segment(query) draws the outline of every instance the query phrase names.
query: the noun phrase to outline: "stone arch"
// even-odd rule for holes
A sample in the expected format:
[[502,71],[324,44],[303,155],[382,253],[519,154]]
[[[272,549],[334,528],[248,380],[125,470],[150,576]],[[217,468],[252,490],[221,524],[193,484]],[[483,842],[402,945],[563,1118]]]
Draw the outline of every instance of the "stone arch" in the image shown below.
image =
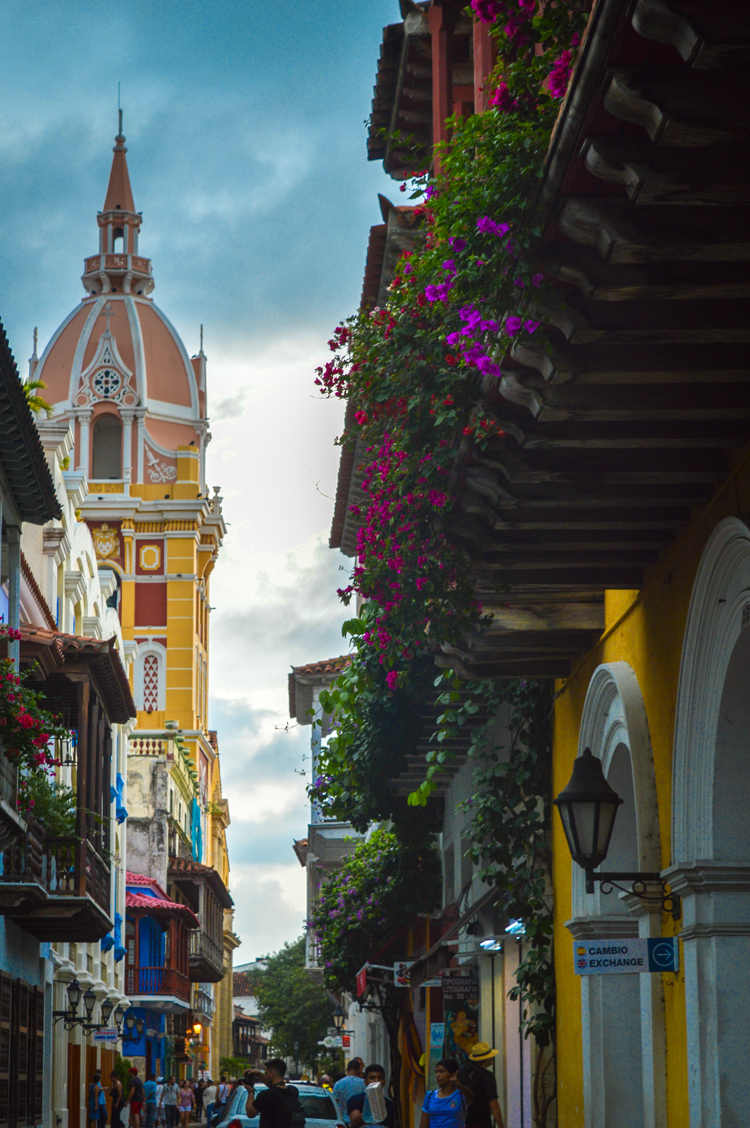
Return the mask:
[[707,542],[694,580],[683,643],[677,699],[673,759],[672,862],[677,865],[715,856],[715,821],[713,807],[713,790],[716,767],[716,741],[722,697],[730,662],[750,607],[750,529],[739,519],[732,517],[721,521]]
[[[584,1094],[584,1123],[587,1128],[617,1128],[637,1124],[654,1128],[666,1122],[664,1006],[661,983],[651,976],[622,975],[581,978]],[[579,730],[579,754],[587,747],[601,759],[604,775],[623,799],[604,870],[657,871],[661,869],[661,845],[653,757],[645,707],[635,673],[626,661],[603,664],[594,671],[586,694]],[[602,893],[599,884],[592,895],[586,894],[583,870],[573,864],[572,883],[573,917],[568,926],[575,939],[636,937],[659,934],[660,916],[634,898]],[[611,1021],[612,1013],[619,1015],[616,1024]]]
[[750,1038],[750,1015],[744,1003],[750,995],[750,826],[746,815],[750,802],[750,760],[746,754],[750,720],[750,528],[735,516],[720,521],[707,541],[695,575],[684,634],[677,697],[673,754],[672,865],[665,875],[682,900],[689,1103],[691,1128],[719,1125],[744,1126],[750,1101],[750,1082],[745,1051]]

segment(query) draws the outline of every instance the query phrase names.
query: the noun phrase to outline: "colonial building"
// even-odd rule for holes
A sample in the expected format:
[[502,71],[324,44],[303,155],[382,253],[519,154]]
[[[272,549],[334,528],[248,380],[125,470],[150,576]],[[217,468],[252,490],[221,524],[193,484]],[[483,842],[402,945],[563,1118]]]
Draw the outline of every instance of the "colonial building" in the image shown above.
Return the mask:
[[[151,261],[138,250],[143,215],[135,210],[121,121],[103,207],[97,216],[97,249],[84,260],[84,297],[56,330],[41,357],[32,356],[31,376],[44,382],[55,424],[70,424],[73,436],[69,471],[83,483],[78,510],[92,535],[99,575],[108,577],[108,602],[119,614],[124,642],[133,659],[132,686],[138,716],[127,757],[129,827],[127,868],[131,873],[149,878],[163,894],[197,914],[199,925],[190,936],[189,985],[175,995],[170,1022],[128,1024],[125,1055],[159,1070],[178,1049],[187,1067],[183,1036],[200,1021],[202,1039],[192,1064],[218,1072],[219,1043],[211,1022],[217,1005],[231,1027],[231,983],[221,984],[231,964],[232,938],[225,831],[229,815],[221,792],[217,738],[207,727],[210,580],[225,530],[218,489],[210,497],[205,478],[205,451],[209,437],[206,397],[206,359],[202,346],[191,358],[171,323],[154,302]],[[198,867],[187,873],[185,862]]]
[[[538,262],[550,286],[535,308],[548,338],[514,342],[502,359],[502,377],[486,383],[481,402],[514,427],[514,442],[497,439],[458,468],[453,500],[456,529],[462,525],[490,626],[479,643],[452,652],[451,665],[472,678],[541,678],[555,683],[551,795],[566,787],[574,767],[616,791],[614,832],[585,850],[583,821],[574,862],[558,818],[551,825],[557,1051],[556,1106],[531,1107],[535,1123],[571,1128],[743,1125],[750,1099],[746,1052],[749,1037],[750,853],[747,813],[750,784],[747,755],[750,561],[747,269],[748,133],[740,90],[748,59],[748,14],[742,6],[636,0],[599,0],[591,9],[572,78],[553,131],[541,179]],[[401,176],[414,158],[398,152],[399,129],[429,144],[456,98],[461,58],[439,33],[450,3],[402,4],[403,24],[386,29],[374,103],[371,151]],[[679,952],[676,968],[579,975],[588,942],[615,946],[663,939],[662,951]],[[344,548],[351,473],[342,461],[336,536]],[[509,1124],[530,1123],[524,1100],[506,1111]],[[581,816],[596,828],[590,795],[578,789]]]

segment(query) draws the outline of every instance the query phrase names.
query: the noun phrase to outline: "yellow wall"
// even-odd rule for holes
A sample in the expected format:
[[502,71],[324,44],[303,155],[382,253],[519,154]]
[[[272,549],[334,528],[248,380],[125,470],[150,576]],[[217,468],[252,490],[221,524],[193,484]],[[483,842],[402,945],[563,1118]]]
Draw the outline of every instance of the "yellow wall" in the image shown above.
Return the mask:
[[[694,577],[705,542],[720,519],[732,515],[748,518],[740,499],[750,500],[750,461],[746,455],[710,504],[696,514],[689,528],[646,573],[641,592],[607,592],[605,607],[606,630],[597,645],[581,659],[571,677],[558,684],[554,723],[553,794],[558,794],[568,781],[578,748],[578,731],[588,684],[598,664],[626,660],[637,676],[645,705],[653,751],[663,868],[670,864],[672,746],[682,641]],[[558,1098],[559,1128],[579,1128],[583,1123],[583,1100],[580,980],[573,971],[572,938],[564,923],[571,918],[571,859],[557,814],[553,821],[553,876],[555,892],[555,967],[557,990]],[[663,976],[666,1026],[668,1125],[664,1128],[681,1128],[688,1123],[687,1066],[685,1024],[684,973]],[[681,925],[665,914],[661,934],[674,935]]]

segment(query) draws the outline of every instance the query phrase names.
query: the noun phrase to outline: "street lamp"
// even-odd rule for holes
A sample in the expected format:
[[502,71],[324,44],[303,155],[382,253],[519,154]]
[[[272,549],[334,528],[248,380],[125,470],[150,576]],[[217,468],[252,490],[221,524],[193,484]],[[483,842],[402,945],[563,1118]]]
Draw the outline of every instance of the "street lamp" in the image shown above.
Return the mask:
[[[669,892],[666,884],[659,873],[643,872],[624,872],[594,873],[595,869],[607,856],[618,808],[623,800],[604,778],[601,761],[588,747],[575,760],[572,775],[567,785],[553,801],[559,812],[571,856],[586,873],[586,893],[593,893],[595,881],[601,883],[603,893],[610,893],[614,887],[645,902],[657,902],[677,920],[680,915],[679,898]],[[656,897],[646,889],[649,884],[658,884],[661,892]],[[625,888],[620,882],[630,882],[630,888]]]
[[340,1033],[343,1030],[346,1019],[346,1014],[340,1004],[333,1010],[332,1020],[336,1031]]
[[81,1021],[77,1016],[78,1007],[80,1002],[82,992],[77,978],[74,978],[67,984],[66,989],[68,1004],[68,1009],[61,1011],[53,1011],[53,1017],[55,1022],[62,1019],[66,1029],[71,1029],[76,1023]]
[[100,1010],[103,1027],[107,1027],[115,1004],[110,1000],[106,999],[101,1002]]
[[128,1009],[123,1004],[119,1004],[115,1010],[114,1015],[114,1023],[120,1034],[122,1035],[123,1025],[123,1019]]
[[82,1025],[86,1028],[92,1028],[96,1025],[91,1022],[93,1010],[96,1003],[96,995],[92,988],[89,986],[83,996],[83,1000],[85,1011],[85,1019]]

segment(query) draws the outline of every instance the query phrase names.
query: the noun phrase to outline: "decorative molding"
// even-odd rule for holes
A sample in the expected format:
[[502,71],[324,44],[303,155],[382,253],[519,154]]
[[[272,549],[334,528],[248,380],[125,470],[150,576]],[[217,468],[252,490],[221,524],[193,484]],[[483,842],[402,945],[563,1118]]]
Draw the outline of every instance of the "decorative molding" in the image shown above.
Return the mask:
[[148,443],[144,443],[144,453],[148,467],[146,473],[149,480],[154,483],[171,482],[175,481],[177,477],[177,471],[176,462],[173,464],[164,459],[159,459],[150,447]]
[[65,595],[75,603],[81,602],[86,592],[86,586],[84,574],[79,570],[67,570],[64,574],[64,585]]
[[102,639],[101,619],[99,615],[89,615],[82,618],[82,633],[86,636],[91,638]]
[[564,924],[575,940],[587,940],[599,938],[606,939],[633,938],[639,935],[638,921],[628,916],[613,914],[609,915],[573,917]]
[[75,510],[80,509],[86,500],[88,491],[88,485],[86,471],[80,470],[67,470],[63,472],[63,479],[68,497]]
[[69,554],[71,546],[66,529],[62,526],[49,525],[44,527],[42,531],[42,549],[44,554],[52,557],[56,566],[62,564]]

